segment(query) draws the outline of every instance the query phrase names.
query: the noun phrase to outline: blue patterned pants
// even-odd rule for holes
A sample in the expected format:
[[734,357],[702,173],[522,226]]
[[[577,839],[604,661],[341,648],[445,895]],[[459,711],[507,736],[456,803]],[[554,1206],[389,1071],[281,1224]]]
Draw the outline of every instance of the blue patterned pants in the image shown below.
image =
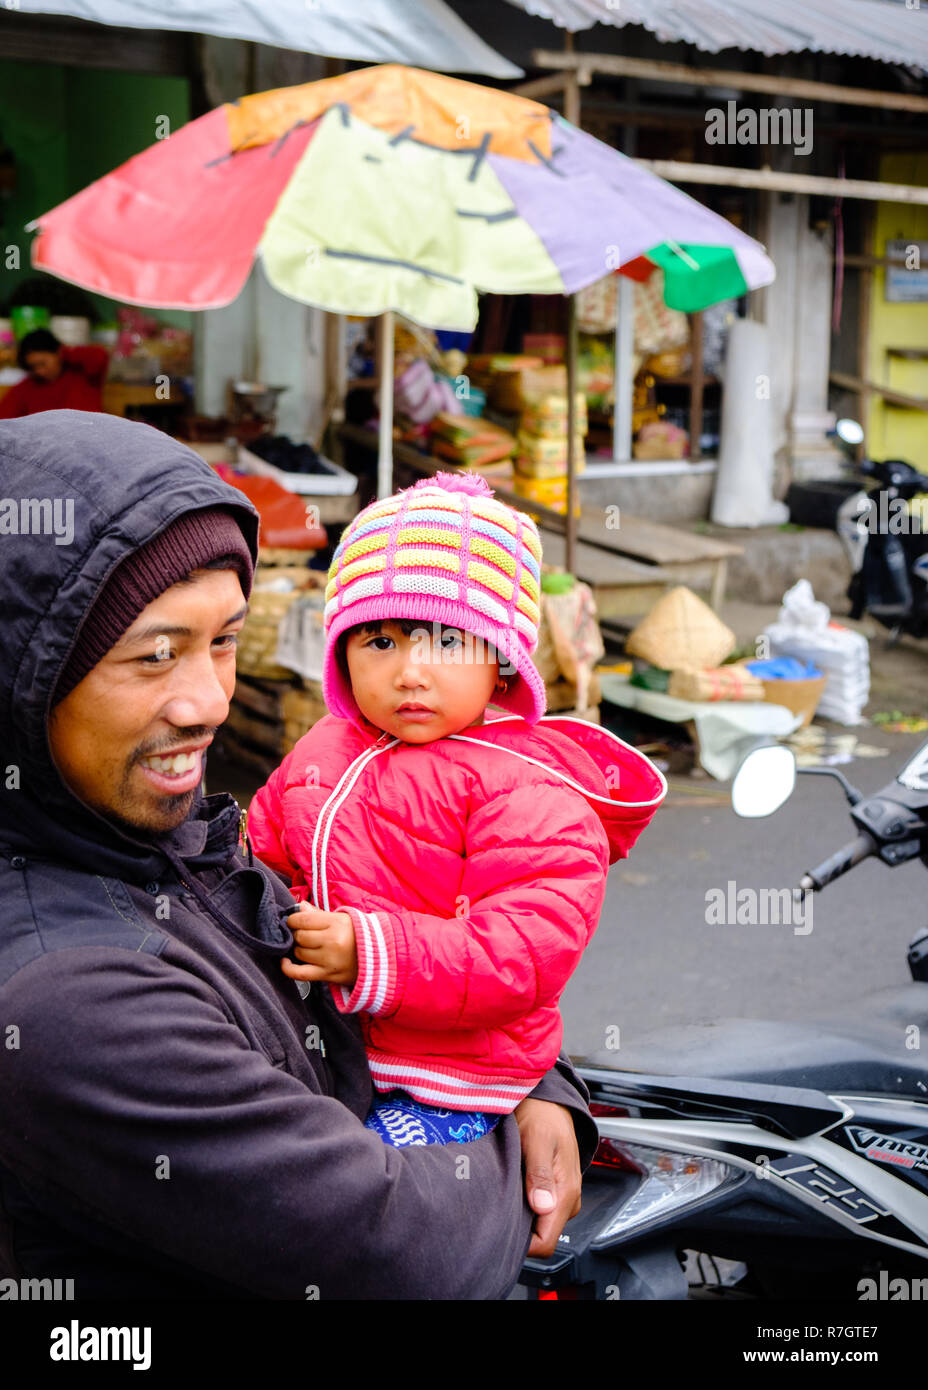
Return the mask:
[[393,1147],[470,1142],[491,1132],[502,1117],[498,1114],[455,1111],[425,1105],[411,1099],[400,1090],[377,1096],[365,1121],[365,1126],[378,1134],[385,1143]]

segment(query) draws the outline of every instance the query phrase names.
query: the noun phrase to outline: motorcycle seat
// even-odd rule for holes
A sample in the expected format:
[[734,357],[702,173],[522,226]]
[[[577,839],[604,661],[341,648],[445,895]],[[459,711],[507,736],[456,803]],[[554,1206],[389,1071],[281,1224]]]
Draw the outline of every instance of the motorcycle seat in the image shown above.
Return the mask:
[[644,1034],[618,1051],[602,1050],[583,1059],[581,1065],[670,1077],[680,1076],[803,1088],[831,1094],[865,1094],[888,1095],[928,1102],[928,984],[916,982],[883,990],[846,1003],[812,1020],[780,1021],[734,1018],[701,1025],[682,1025]]

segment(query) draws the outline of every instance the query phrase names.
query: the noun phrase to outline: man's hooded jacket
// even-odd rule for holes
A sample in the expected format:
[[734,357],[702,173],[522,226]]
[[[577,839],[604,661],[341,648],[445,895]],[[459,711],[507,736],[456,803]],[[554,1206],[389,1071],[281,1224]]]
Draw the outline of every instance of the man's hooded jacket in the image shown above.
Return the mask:
[[[231,508],[255,556],[258,516],[241,493],[223,483],[195,453],[150,427],[86,412],[55,411],[0,424],[0,593],[4,617],[0,675],[0,1276],[74,1279],[76,1297],[194,1297],[334,1298],[501,1297],[514,1282],[529,1236],[517,1129],[511,1118],[467,1150],[470,1180],[459,1181],[461,1146],[392,1150],[362,1124],[372,1092],[356,1019],[338,1014],[326,988],[312,987],[305,1001],[278,964],[292,944],[284,919],[292,899],[282,880],[239,844],[240,808],[227,793],[198,796],[186,821],[168,835],[133,838],[92,810],[65,786],[51,758],[46,729],[54,689],[89,610],[115,566],[191,509]],[[548,1074],[535,1095],[573,1107],[586,1160],[595,1134],[568,1068]]]

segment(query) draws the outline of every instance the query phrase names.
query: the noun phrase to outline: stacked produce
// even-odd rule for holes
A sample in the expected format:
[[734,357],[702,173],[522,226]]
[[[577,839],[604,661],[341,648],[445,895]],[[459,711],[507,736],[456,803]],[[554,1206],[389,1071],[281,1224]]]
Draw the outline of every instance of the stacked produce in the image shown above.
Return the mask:
[[524,404],[522,392],[524,379],[540,372],[558,370],[545,367],[542,357],[523,354],[477,354],[469,358],[467,370],[471,384],[484,391],[493,408],[504,413],[518,414]]
[[[518,449],[515,459],[514,489],[519,495],[561,511],[566,511],[568,459],[568,404],[566,389],[548,389],[527,391],[518,434]],[[574,455],[577,473],[582,471],[585,459],[584,439],[587,429],[586,397],[578,391],[575,398],[575,434]]]
[[463,467],[478,467],[509,457],[517,445],[511,433],[486,420],[468,415],[456,415],[441,411],[432,422],[432,447],[435,454]]
[[[568,459],[567,408],[568,404],[566,394],[554,392],[536,394],[522,412],[517,439],[518,447],[515,464],[517,473],[524,477],[537,478],[550,478],[566,474]],[[578,391],[575,398],[576,411],[575,456],[581,468],[584,458],[584,439],[587,427],[586,401],[583,393]]]

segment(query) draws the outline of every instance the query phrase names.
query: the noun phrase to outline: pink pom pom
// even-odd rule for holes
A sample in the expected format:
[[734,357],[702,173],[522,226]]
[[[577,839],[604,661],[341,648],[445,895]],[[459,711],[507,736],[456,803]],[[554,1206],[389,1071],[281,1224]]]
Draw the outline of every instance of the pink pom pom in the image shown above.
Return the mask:
[[466,493],[467,495],[493,497],[493,492],[485,478],[475,473],[466,471],[459,473],[440,472],[429,478],[420,480],[412,490],[437,486],[448,492]]

